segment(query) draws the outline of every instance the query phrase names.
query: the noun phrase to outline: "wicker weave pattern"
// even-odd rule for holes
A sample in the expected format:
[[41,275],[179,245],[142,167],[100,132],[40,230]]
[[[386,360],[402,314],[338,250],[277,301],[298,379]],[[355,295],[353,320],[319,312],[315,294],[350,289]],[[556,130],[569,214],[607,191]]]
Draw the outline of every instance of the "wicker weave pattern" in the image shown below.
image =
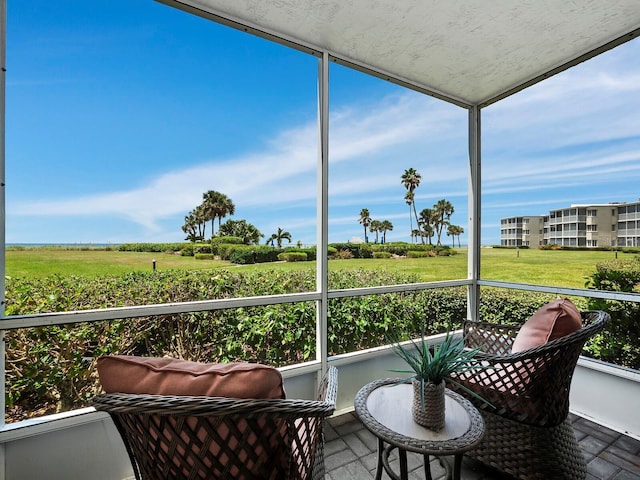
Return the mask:
[[[602,329],[610,317],[604,312],[582,312],[584,327],[578,331],[540,346],[517,353],[500,355],[488,353],[479,353],[477,359],[493,367],[461,373],[455,376],[455,380],[478,393],[495,407],[495,410],[481,402],[471,399],[477,407],[516,421],[540,427],[550,427],[560,425],[568,415],[569,407],[569,390],[575,366],[587,339]],[[465,341],[469,347],[479,346],[486,351],[504,351],[510,349],[518,329],[512,327],[498,326],[487,323],[466,321],[464,325]]]
[[[486,435],[478,448],[468,454],[490,465],[521,479],[585,479],[586,465],[567,419],[569,410],[569,391],[576,364],[585,342],[593,335],[603,329],[610,318],[607,313],[600,311],[582,312],[583,329],[540,346],[514,354],[508,353],[519,328],[510,326],[468,321],[464,325],[465,343],[470,347],[480,347],[485,352],[476,357],[492,368],[469,372],[456,376],[456,380],[479,394],[492,404],[494,408],[466,395],[480,410],[486,423]],[[466,394],[452,384],[450,388]]]
[[337,393],[337,370],[330,366],[321,383],[317,401],[281,399],[265,400],[178,396],[116,394],[99,395],[93,399],[95,409],[109,412],[122,436],[132,461],[136,478],[140,480],[176,479],[289,479],[296,480],[324,478],[323,447],[323,420],[334,412]]
[[486,433],[484,439],[476,449],[467,453],[467,455],[517,478],[525,480],[569,479],[582,480],[586,478],[587,467],[568,419],[556,427],[539,428],[514,422],[488,412],[482,412],[485,421]]
[[[445,381],[437,385],[431,382],[424,382],[424,384],[414,378],[412,379],[413,393],[412,414],[414,421],[420,425],[433,430],[438,431],[445,427]],[[420,389],[424,386],[424,392],[421,397]]]

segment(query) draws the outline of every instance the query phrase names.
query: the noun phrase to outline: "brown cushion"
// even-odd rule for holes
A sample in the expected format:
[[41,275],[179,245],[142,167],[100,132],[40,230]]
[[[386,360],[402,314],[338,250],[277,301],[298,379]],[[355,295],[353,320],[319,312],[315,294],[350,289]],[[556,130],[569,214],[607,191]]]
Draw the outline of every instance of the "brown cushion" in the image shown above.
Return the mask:
[[530,317],[520,329],[513,343],[512,352],[515,353],[531,348],[539,346],[578,330],[582,327],[582,320],[580,312],[574,304],[568,299],[558,299],[543,306]]
[[285,398],[282,376],[277,369],[265,365],[246,363],[210,364],[167,358],[128,356],[107,356],[99,358],[97,367],[100,381],[106,393],[117,393],[172,395],[214,396],[234,398]]

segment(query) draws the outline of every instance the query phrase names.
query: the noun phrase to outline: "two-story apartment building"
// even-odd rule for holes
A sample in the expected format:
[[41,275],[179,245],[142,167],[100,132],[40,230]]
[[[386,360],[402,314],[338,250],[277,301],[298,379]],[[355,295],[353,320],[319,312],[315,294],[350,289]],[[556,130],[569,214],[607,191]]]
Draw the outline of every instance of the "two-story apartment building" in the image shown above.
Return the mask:
[[526,246],[535,247],[542,245],[543,233],[543,216],[521,216],[501,219],[501,245],[510,246]]
[[501,246],[526,246],[534,248],[543,245],[554,245],[591,248],[613,246],[640,246],[640,201],[632,203],[625,203],[619,202],[604,204],[573,205],[568,208],[551,210],[548,215],[510,217],[501,219]]

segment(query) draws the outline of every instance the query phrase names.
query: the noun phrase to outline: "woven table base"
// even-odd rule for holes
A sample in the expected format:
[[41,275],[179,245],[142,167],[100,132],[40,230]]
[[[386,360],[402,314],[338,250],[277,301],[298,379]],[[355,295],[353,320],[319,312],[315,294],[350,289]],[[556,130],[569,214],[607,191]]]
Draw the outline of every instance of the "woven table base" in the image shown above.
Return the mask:
[[545,480],[550,479],[584,480],[586,476],[586,462],[580,450],[573,430],[568,419],[557,427],[543,428],[520,424],[488,412],[481,411],[486,427],[486,433],[483,440],[477,448],[466,455],[522,480]]

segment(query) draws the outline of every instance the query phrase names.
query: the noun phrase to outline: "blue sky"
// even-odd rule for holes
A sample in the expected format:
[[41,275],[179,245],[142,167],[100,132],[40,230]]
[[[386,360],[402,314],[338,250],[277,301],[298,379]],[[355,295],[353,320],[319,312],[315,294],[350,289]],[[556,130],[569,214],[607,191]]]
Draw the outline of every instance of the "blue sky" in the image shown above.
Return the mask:
[[[293,242],[316,243],[317,59],[151,1],[97,0],[91,2],[31,0],[8,1],[6,136],[6,242],[11,243],[102,243],[183,241],[183,217],[200,203],[205,190],[225,192],[236,204],[235,220],[246,219],[268,237],[280,227],[292,233]],[[636,40],[483,110],[483,167],[482,244],[498,244],[500,218],[517,215],[537,215],[572,204],[638,200],[640,167],[640,43]],[[330,72],[330,172],[329,239],[332,243],[364,236],[358,221],[360,209],[368,208],[373,219],[390,220],[395,227],[386,240],[410,240],[409,214],[400,177],[406,168],[416,168],[423,178],[415,197],[419,211],[446,197],[456,208],[451,222],[467,229],[467,114],[466,110],[332,64]]]

